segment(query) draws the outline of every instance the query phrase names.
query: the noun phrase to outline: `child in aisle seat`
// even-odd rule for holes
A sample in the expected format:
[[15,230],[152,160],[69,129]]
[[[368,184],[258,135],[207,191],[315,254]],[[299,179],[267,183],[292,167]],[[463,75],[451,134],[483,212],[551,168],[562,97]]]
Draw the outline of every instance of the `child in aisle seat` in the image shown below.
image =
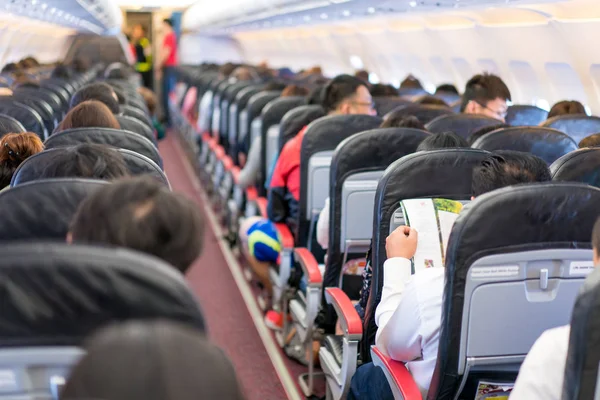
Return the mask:
[[159,121],[156,113],[157,97],[153,91],[145,87],[138,88],[138,93],[142,96],[150,114],[157,139],[160,140],[164,139],[166,133],[165,128]]

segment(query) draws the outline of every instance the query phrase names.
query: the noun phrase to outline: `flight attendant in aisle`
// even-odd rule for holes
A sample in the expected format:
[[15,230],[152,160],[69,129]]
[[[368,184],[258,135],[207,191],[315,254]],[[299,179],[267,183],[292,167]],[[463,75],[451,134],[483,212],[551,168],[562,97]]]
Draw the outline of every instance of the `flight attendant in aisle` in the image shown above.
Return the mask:
[[174,68],[177,64],[177,39],[173,27],[173,23],[171,19],[163,19],[163,25],[164,33],[163,44],[161,50],[159,62],[159,67],[162,73],[162,102],[164,117],[164,121],[168,127],[171,123],[169,113],[169,94],[174,85]]

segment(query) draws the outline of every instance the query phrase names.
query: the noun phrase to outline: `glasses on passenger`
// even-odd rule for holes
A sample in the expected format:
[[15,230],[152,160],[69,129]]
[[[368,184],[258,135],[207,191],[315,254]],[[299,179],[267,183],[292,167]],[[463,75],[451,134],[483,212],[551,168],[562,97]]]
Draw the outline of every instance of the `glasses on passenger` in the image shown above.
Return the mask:
[[362,102],[352,101],[351,103],[355,105],[361,106],[368,107],[372,110],[375,109],[375,102]]
[[488,107],[488,106],[476,101],[477,104],[491,112],[497,117],[502,120],[506,120],[505,119],[507,115],[507,110],[502,110],[502,111],[491,109],[493,108]]

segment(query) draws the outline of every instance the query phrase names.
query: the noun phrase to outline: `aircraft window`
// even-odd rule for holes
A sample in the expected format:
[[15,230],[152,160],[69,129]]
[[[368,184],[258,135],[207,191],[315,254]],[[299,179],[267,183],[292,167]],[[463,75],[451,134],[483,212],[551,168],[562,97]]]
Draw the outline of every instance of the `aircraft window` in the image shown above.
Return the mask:
[[587,96],[578,75],[568,63],[547,63],[545,67],[548,78],[548,82],[552,87],[554,92],[555,100],[561,100],[566,98],[580,101],[585,104]]
[[535,105],[540,108],[546,111],[549,111],[550,109],[550,104],[547,100],[543,99],[539,99],[535,101]]
[[592,64],[590,68],[590,74],[594,84],[596,91],[597,95],[600,96],[600,64]]
[[461,58],[453,58],[452,63],[457,73],[460,77],[463,82],[467,82],[474,74],[470,65],[465,59]]
[[585,111],[586,111],[586,115],[590,116],[592,114],[591,109],[588,105],[584,105]]
[[400,87],[400,83],[401,83],[400,79],[395,78],[391,80],[391,84],[395,87],[398,88]]
[[369,75],[369,79],[370,83],[375,84],[381,83],[380,82],[379,76],[375,73],[370,73]]
[[529,63],[522,61],[512,61],[509,63],[509,67],[513,80],[511,87],[512,97],[515,102],[524,104],[536,102],[540,99],[537,96],[541,95],[545,97],[552,94],[544,91],[540,86],[536,73]]
[[431,94],[435,93],[436,87],[436,85],[432,83],[428,82],[426,83],[424,83],[423,86],[426,91]]
[[436,75],[435,80],[441,82],[454,81],[454,77],[453,77],[451,69],[447,66],[445,61],[440,57],[430,57],[429,61],[433,68]]
[[363,69],[364,68],[364,64],[361,58],[357,55],[354,55],[350,56],[350,62],[353,68],[359,70]]
[[489,59],[479,59],[478,62],[479,65],[483,71],[499,75],[499,70],[497,65],[493,60]]

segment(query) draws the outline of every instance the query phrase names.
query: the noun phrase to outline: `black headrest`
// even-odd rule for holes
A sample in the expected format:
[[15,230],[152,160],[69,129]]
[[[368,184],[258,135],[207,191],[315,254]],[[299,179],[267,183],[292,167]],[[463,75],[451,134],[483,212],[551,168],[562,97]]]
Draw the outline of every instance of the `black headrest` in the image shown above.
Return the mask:
[[391,164],[402,157],[415,152],[422,140],[431,134],[427,132],[409,128],[387,128],[383,129],[375,129],[358,133],[349,137],[339,144],[334,153],[331,164],[329,193],[330,201],[330,209],[335,211],[330,215],[329,237],[333,244],[329,246],[326,269],[324,280],[324,287],[337,286],[343,261],[343,257],[340,252],[342,196],[342,190],[344,182],[350,175],[363,172],[376,171],[383,171]]
[[280,123],[279,152],[280,152],[284,145],[298,133],[301,129],[317,119],[326,115],[324,109],[319,105],[304,105],[295,108],[287,112],[283,117]]
[[116,118],[122,130],[125,130],[136,133],[141,135],[152,142],[156,147],[156,138],[153,129],[149,128],[146,124],[136,118],[130,116],[122,115],[115,115]]
[[3,211],[0,215],[0,241],[8,241],[38,239],[52,239],[62,241],[66,236],[70,222],[78,206],[88,195],[101,188],[107,183],[102,181],[81,179],[64,178],[38,181],[28,183],[0,192],[0,207]]
[[394,96],[386,97],[374,97],[373,100],[375,104],[375,108],[379,116],[383,116],[385,115],[394,109],[400,106],[413,104],[411,101],[400,97]]
[[548,119],[542,125],[542,126],[556,129],[567,134],[574,139],[577,143],[587,136],[600,132],[600,117],[592,117],[584,115],[563,115]]
[[54,243],[11,243],[0,247],[0,299],[3,311],[0,315],[0,346],[8,347],[57,346],[79,346],[85,338],[98,328],[113,322],[134,319],[166,319],[184,323],[201,331],[205,331],[205,324],[201,309],[182,276],[172,267],[160,259],[130,250]]
[[336,115],[332,116],[326,116],[318,119],[309,124],[302,141],[300,164],[300,208],[299,212],[300,222],[296,237],[300,243],[305,240],[308,234],[306,223],[306,209],[308,189],[308,163],[311,156],[319,152],[328,151],[332,151],[345,139],[356,133],[365,131],[377,128],[382,122],[381,118],[367,115]]
[[247,106],[250,121],[261,114],[264,107],[273,100],[279,97],[282,91],[262,91],[252,96],[249,100]]
[[35,133],[44,141],[46,134],[46,128],[40,114],[31,107],[22,103],[11,100],[1,99],[0,97],[0,113],[8,115],[18,120],[24,127],[27,131]]
[[152,128],[153,126],[152,122],[148,115],[138,108],[131,105],[125,104],[127,105],[121,105],[120,108],[123,115],[128,116],[134,118],[143,123],[149,128]]
[[141,154],[149,158],[162,168],[162,159],[155,146],[147,139],[139,134],[123,130],[103,128],[79,128],[67,130],[54,134],[46,140],[45,145],[47,149],[59,147],[64,147],[73,146],[84,143],[90,143],[103,144],[118,148],[124,148]]
[[383,263],[386,258],[385,246],[390,227],[390,223],[393,213],[400,207],[399,202],[406,199],[417,198],[446,198],[458,200],[469,200],[472,193],[472,172],[474,167],[479,166],[489,153],[481,150],[469,149],[445,149],[441,150],[419,152],[404,157],[390,165],[379,182],[375,198],[372,243],[372,261],[373,275],[370,292],[364,323],[364,334],[361,349],[362,358],[370,361],[370,345],[373,344],[377,327],[374,320],[376,308],[380,301],[383,282]]
[[251,85],[253,86],[246,87],[240,90],[235,97],[235,101],[238,105],[238,112],[243,110],[246,106],[251,97],[261,91],[261,85]]
[[4,114],[0,114],[0,136],[10,133],[20,133],[27,132],[23,126],[19,121],[12,117]]
[[445,106],[433,105],[410,104],[398,107],[386,114],[385,118],[387,118],[393,113],[398,114],[404,116],[414,116],[418,118],[421,123],[426,124],[430,122],[441,115],[454,114],[453,110]]
[[[437,394],[452,392],[458,385],[459,349],[464,301],[465,282],[470,266],[480,257],[503,253],[554,248],[591,248],[590,242],[593,226],[600,213],[600,190],[583,184],[558,182],[521,185],[497,190],[479,197],[460,214],[453,227],[446,252],[444,297],[439,351],[436,368],[428,396],[435,399]],[[481,229],[485,226],[494,229]]]
[[570,326],[570,336],[563,383],[562,398],[567,400],[594,399],[597,393],[598,371],[600,363],[600,269],[596,268],[586,279],[580,290],[573,309]]
[[584,148],[567,154],[555,161],[550,167],[553,181],[565,181],[585,183],[592,186],[600,187],[600,148]]
[[507,108],[506,123],[512,126],[538,126],[547,119],[548,113],[547,111],[535,106],[529,105],[514,105]]
[[499,129],[482,136],[473,143],[472,147],[488,151],[505,150],[511,150],[531,153],[543,159],[546,163],[551,164],[559,158],[568,153],[577,149],[577,144],[567,135],[559,131],[553,129],[540,127],[513,127],[511,128]]
[[473,114],[452,114],[440,116],[432,121],[426,126],[428,130],[433,133],[440,133],[450,131],[466,139],[475,131],[486,126],[498,125],[503,122],[498,120],[481,115]]
[[[64,148],[56,148],[46,150],[30,157],[21,163],[13,175],[11,182],[12,187],[32,181],[36,181],[47,165],[47,161],[54,153],[62,151]],[[121,154],[131,174],[135,176],[140,175],[150,175],[167,186],[169,186],[168,180],[163,171],[151,160],[147,157],[132,151],[124,149],[114,149]]]

